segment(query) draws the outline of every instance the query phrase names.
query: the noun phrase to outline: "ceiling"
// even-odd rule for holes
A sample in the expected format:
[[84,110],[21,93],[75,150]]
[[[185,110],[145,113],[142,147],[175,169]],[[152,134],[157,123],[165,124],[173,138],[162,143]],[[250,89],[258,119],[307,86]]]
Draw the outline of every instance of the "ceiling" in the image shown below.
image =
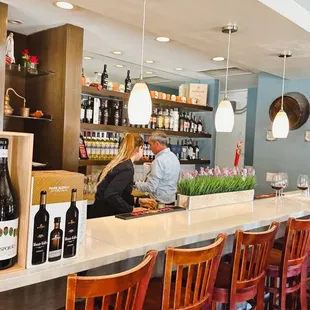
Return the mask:
[[[236,23],[240,30],[232,36],[231,65],[247,70],[248,74],[230,77],[230,89],[253,87],[258,83],[256,73],[263,71],[280,76],[282,72],[282,60],[275,57],[280,51],[291,49],[294,55],[288,62],[288,78],[301,78],[310,77],[310,35],[305,23],[310,23],[310,19],[303,19],[303,25],[299,24],[288,14],[292,1],[299,10],[294,13],[310,14],[302,5],[303,0],[195,0],[195,6],[192,0],[147,0],[145,59],[155,60],[154,64],[148,65],[145,71],[152,71],[155,75],[169,81],[162,84],[171,88],[190,80],[204,80],[211,77],[198,71],[225,68],[225,62],[216,63],[211,60],[213,56],[225,56],[227,52],[227,35],[221,33],[220,28],[228,23]],[[20,26],[9,25],[9,29],[26,34],[67,23],[85,28],[84,54],[94,56],[93,60],[83,61],[86,72],[89,76],[95,71],[102,71],[103,63],[108,63],[109,75],[118,82],[124,80],[127,68],[131,69],[133,78],[139,74],[142,15],[142,0],[109,1],[105,0],[70,0],[80,8],[73,11],[60,10],[53,5],[51,0],[1,0],[9,4],[9,18],[24,20],[24,24]],[[173,41],[165,44],[154,41],[154,36],[169,36]],[[116,56],[110,53],[114,50],[121,50],[124,55]],[[290,3],[279,8],[275,2]],[[116,68],[114,64],[123,64],[125,68]],[[175,67],[183,67],[184,71],[174,71]],[[287,12],[282,11],[284,6]]]

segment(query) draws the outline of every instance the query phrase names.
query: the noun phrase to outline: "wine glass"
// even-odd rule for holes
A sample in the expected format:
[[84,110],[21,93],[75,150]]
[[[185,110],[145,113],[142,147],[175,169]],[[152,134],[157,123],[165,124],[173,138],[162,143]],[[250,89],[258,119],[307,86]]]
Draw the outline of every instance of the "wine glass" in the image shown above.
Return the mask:
[[301,195],[303,196],[307,196],[309,185],[309,179],[308,175],[304,175],[300,174],[298,177],[297,184],[297,188],[301,190]]
[[283,187],[283,174],[279,173],[275,173],[274,175],[273,173],[272,183],[271,181],[271,186],[276,192],[276,202],[281,201],[281,191]]
[[289,184],[288,175],[289,174],[281,172],[280,174],[284,175],[283,176],[283,187],[281,191],[281,196],[284,196],[283,191],[284,189],[288,187]]

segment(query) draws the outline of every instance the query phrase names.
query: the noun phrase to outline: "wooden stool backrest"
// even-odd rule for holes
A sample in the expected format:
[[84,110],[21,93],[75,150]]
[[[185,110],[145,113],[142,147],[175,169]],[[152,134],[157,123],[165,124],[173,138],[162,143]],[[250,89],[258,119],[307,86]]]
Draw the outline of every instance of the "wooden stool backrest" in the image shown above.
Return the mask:
[[268,230],[264,232],[245,232],[240,230],[236,231],[233,254],[231,284],[230,301],[235,302],[231,299],[234,299],[238,290],[247,291],[243,289],[251,288],[259,284],[265,276],[265,272],[267,267],[267,260],[273,245],[279,225],[279,222],[273,222]]
[[310,219],[305,220],[301,220],[293,218],[289,218],[287,222],[285,236],[285,242],[284,249],[282,257],[282,270],[283,274],[287,274],[287,269],[294,266],[296,267],[300,266],[304,263],[307,258],[310,248]]
[[85,310],[93,310],[94,308],[95,297],[103,297],[102,302],[102,310],[108,310],[111,301],[110,297],[116,294],[116,298],[114,306],[114,310],[142,310],[146,292],[158,252],[156,251],[149,251],[145,256],[143,261],[137,266],[127,271],[117,274],[107,276],[89,277],[79,277],[75,275],[69,275],[67,282],[67,289],[66,310],[75,310],[75,302],[77,298],[82,298],[86,299]]
[[[195,249],[177,249],[168,247],[166,251],[165,270],[163,287],[162,310],[173,309],[201,309],[208,301],[211,302],[212,293],[223,249],[226,242],[227,236],[226,234],[219,234],[214,243],[206,247]],[[172,276],[173,268],[176,268],[176,281],[174,290],[171,289],[172,283]],[[182,291],[182,283],[186,283],[186,287]],[[174,291],[174,296],[170,296],[172,291]],[[173,302],[169,303],[171,299]],[[188,268],[187,272],[184,271]]]

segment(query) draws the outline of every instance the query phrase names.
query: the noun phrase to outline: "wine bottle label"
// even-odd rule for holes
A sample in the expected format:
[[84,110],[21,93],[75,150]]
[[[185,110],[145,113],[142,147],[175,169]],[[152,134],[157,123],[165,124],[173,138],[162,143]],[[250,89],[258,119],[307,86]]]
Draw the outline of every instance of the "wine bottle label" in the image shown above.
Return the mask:
[[84,119],[85,115],[85,109],[81,109],[80,119],[82,119],[80,120]]
[[8,150],[6,149],[0,149],[0,158],[8,158]]
[[86,118],[88,119],[92,119],[92,111],[93,110],[87,109],[86,114]]
[[17,219],[6,221],[0,221],[0,260],[3,260],[12,258],[16,256],[17,254],[17,246],[18,224],[18,217]]
[[62,250],[60,249],[58,250],[50,251],[49,254],[49,258],[51,259],[56,258],[61,256],[61,252]]

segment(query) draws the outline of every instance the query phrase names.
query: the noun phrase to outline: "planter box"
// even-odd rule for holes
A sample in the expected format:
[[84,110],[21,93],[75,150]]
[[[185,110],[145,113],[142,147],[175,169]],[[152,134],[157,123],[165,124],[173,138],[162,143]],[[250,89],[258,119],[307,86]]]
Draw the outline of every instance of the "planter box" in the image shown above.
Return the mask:
[[213,207],[229,204],[239,203],[252,201],[254,198],[254,190],[249,190],[245,191],[230,192],[213,194],[194,196],[189,196],[178,194],[177,203],[178,206],[191,210]]

